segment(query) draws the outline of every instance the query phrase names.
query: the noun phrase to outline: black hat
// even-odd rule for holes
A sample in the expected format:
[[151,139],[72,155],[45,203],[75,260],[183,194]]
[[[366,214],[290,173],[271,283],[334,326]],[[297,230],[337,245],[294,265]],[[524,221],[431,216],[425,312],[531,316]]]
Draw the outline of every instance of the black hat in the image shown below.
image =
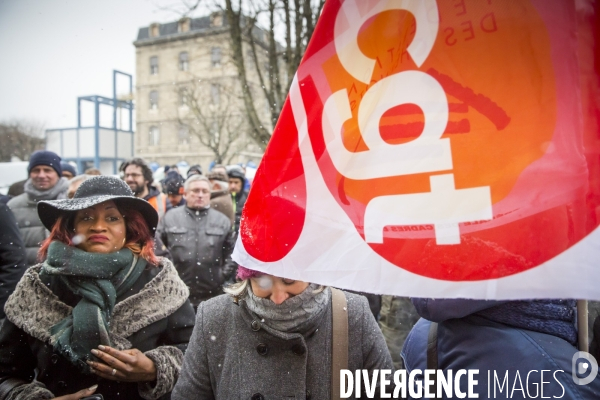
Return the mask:
[[240,179],[244,184],[246,179],[243,170],[240,169],[242,168],[230,168],[232,169],[228,170],[228,174],[229,178],[235,178]]
[[158,221],[158,216],[157,212],[152,205],[145,200],[135,197],[128,185],[122,180],[116,177],[110,176],[95,176],[86,180],[80,185],[72,199],[68,199],[39,201],[37,205],[38,214],[42,222],[47,229],[51,231],[59,216],[67,212],[73,212],[85,209],[109,200],[113,200],[117,205],[122,204],[127,204],[141,213],[147,224],[151,234],[153,237]]
[[178,175],[172,176],[165,179],[164,184],[164,189],[167,194],[180,195],[184,193],[184,181],[182,177]]
[[61,159],[56,153],[49,151],[44,150],[34,152],[31,155],[29,160],[28,171],[29,174],[33,168],[40,165],[50,166],[52,168],[56,171],[59,177],[62,177]]
[[187,177],[189,178],[191,175],[196,174],[202,175],[202,169],[200,165],[197,164],[195,165],[190,166],[187,172]]

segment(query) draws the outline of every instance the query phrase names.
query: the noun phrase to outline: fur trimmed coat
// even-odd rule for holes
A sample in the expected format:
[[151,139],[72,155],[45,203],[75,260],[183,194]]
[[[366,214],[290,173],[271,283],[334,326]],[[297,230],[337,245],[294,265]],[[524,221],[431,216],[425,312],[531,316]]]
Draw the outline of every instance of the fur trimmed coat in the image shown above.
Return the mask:
[[117,299],[111,319],[110,336],[114,347],[120,350],[136,348],[154,361],[157,371],[157,380],[152,383],[129,383],[106,380],[94,375],[84,375],[66,359],[54,352],[50,339],[50,328],[69,314],[80,298],[64,288],[57,277],[39,277],[40,264],[28,269],[4,307],[7,318],[0,331],[0,400],[45,399],[73,393],[98,383],[97,393],[103,395],[105,399],[168,399],[178,377],[183,359],[194,325],[194,311],[188,300],[189,292],[170,261],[162,257],[158,267],[147,268],[127,294]]

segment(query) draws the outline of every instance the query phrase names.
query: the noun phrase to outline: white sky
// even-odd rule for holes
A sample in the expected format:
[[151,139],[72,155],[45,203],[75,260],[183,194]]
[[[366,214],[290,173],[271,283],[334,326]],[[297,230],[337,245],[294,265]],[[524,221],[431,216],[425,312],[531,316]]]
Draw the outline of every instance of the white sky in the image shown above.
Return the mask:
[[132,43],[136,39],[139,28],[154,22],[169,22],[179,19],[176,13],[161,8],[182,4],[177,0],[0,0],[0,122],[15,120],[31,121],[43,124],[46,129],[55,128],[74,127],[77,123],[77,97],[97,94],[112,98],[112,70],[116,69],[131,74],[135,74],[135,49]]

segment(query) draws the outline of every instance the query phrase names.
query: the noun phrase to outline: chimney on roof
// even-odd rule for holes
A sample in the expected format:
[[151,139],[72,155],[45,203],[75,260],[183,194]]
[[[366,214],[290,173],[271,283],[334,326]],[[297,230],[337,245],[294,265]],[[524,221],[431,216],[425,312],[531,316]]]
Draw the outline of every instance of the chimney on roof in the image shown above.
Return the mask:
[[152,37],[156,37],[160,36],[160,24],[158,23],[152,23],[149,28],[149,36]]
[[186,17],[182,18],[178,21],[178,32],[181,33],[188,32],[190,29],[190,18]]
[[223,17],[221,12],[215,12],[210,15],[211,22],[211,27],[221,27],[223,24]]

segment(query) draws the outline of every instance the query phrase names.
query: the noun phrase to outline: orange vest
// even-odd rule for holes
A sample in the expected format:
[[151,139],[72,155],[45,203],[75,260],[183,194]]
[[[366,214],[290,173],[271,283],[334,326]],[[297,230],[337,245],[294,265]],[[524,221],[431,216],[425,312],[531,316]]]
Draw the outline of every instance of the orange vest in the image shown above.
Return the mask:
[[163,193],[159,193],[157,196],[151,197],[151,198],[147,200],[155,209],[158,213],[159,217],[160,220],[166,211],[166,197]]

